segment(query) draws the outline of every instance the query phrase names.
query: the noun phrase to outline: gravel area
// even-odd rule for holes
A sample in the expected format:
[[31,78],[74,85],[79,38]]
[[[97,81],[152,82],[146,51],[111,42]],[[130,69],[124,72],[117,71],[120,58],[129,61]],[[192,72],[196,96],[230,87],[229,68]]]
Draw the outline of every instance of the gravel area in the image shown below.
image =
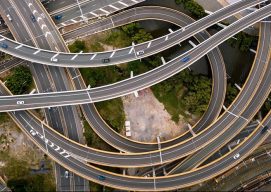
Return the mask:
[[135,97],[134,95],[129,95],[122,98],[124,105],[124,110],[126,115],[126,119],[131,122],[131,138],[138,141],[149,142],[156,142],[157,135],[161,135],[160,136],[161,141],[171,139],[181,134],[187,130],[186,123],[181,116],[178,124],[172,121],[169,113],[165,110],[164,105],[159,102],[155,97],[150,89],[146,89],[139,92],[139,97]]
[[29,161],[34,161],[39,159],[43,157],[43,153],[33,142],[28,139],[26,135],[22,132],[20,130],[13,121],[9,118],[4,122],[0,122],[0,135],[1,139],[0,148],[0,152],[5,152],[9,153],[9,155],[17,158],[28,157]]

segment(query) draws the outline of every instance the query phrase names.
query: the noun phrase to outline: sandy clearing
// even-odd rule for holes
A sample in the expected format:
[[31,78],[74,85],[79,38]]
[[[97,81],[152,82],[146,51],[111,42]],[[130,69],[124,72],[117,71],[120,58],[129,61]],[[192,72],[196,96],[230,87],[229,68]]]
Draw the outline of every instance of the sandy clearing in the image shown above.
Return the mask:
[[171,139],[183,133],[187,130],[187,125],[181,116],[178,124],[177,124],[171,120],[170,114],[165,110],[164,105],[157,100],[149,88],[139,92],[139,97],[137,98],[133,95],[129,95],[122,98],[123,101],[126,118],[131,124],[131,131],[132,135],[131,138],[138,141],[151,142],[156,142],[157,136],[161,135],[160,136],[161,141]]

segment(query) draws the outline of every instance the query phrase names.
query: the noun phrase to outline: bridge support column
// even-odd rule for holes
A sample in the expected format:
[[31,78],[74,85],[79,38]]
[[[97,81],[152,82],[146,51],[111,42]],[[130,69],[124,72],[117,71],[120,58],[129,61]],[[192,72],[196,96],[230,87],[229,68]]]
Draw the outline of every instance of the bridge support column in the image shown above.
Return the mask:
[[236,88],[240,91],[241,89],[241,87],[237,84],[236,83],[234,84]]
[[36,92],[36,89],[34,89],[28,94],[32,94]]
[[161,56],[161,60],[163,64],[166,64],[166,62],[163,56],[162,58]]
[[189,44],[193,46],[193,48],[197,47],[197,45],[193,42],[190,40],[189,39]]
[[160,136],[157,136],[157,142],[160,156],[160,161],[162,165],[163,162],[162,156],[161,149]]
[[249,49],[251,52],[256,54],[256,50],[252,49]]
[[193,130],[191,125],[189,123],[187,124],[190,132],[193,136],[193,137],[197,135],[196,134]]
[[[139,96],[138,91],[135,91],[134,93],[135,97],[138,97]],[[130,78],[133,78],[134,74],[133,76],[133,71],[130,71]]]

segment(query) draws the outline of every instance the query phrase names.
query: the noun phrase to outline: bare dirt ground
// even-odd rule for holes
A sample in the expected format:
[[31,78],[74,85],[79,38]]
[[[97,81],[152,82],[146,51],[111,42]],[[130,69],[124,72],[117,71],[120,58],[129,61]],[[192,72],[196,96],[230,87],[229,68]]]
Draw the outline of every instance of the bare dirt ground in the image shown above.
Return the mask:
[[126,115],[126,119],[131,122],[131,134],[132,134],[131,138],[138,141],[151,142],[156,142],[158,134],[160,136],[161,141],[171,139],[183,133],[187,130],[187,126],[185,122],[181,116],[179,123],[177,124],[171,120],[170,114],[165,110],[164,105],[159,102],[155,97],[150,89],[146,89],[139,92],[139,97],[137,98],[133,95],[129,95],[122,98],[124,106],[124,110]]
[[1,137],[0,146],[0,152],[6,154],[4,153],[8,153],[10,157],[11,156],[19,159],[22,158],[28,158],[24,160],[26,160],[32,163],[33,165],[37,163],[43,156],[43,152],[36,147],[27,137],[24,133],[22,133],[18,127],[16,125],[10,118],[6,118],[5,122],[0,122],[0,139]]

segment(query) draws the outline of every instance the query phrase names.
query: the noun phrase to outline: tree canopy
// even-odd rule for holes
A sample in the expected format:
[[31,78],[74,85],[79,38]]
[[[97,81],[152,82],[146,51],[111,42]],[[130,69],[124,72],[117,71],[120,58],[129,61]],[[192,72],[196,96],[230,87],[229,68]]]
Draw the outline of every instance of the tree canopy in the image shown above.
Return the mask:
[[10,90],[13,94],[22,94],[27,93],[27,92],[31,86],[33,79],[32,80],[32,75],[28,67],[22,66],[18,66],[20,67],[15,67],[12,71],[11,75],[6,78],[6,85]]

